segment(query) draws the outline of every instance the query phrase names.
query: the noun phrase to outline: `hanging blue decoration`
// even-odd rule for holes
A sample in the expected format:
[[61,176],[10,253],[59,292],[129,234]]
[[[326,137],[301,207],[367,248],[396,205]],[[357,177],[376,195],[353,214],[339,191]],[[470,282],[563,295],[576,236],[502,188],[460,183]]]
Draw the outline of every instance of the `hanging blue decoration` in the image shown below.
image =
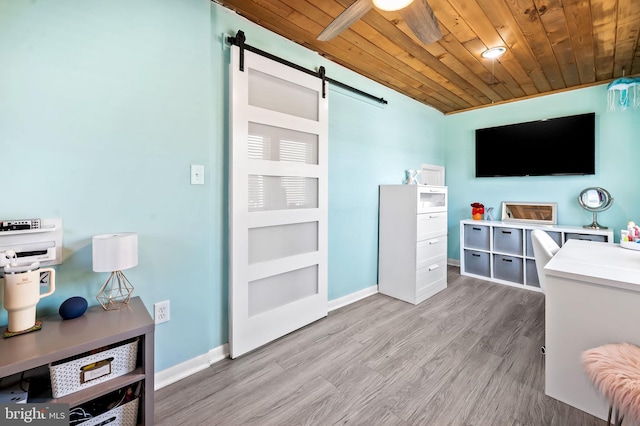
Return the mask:
[[624,110],[629,107],[636,108],[640,107],[640,77],[622,77],[612,81],[607,87],[608,103],[608,110],[614,110],[617,108]]

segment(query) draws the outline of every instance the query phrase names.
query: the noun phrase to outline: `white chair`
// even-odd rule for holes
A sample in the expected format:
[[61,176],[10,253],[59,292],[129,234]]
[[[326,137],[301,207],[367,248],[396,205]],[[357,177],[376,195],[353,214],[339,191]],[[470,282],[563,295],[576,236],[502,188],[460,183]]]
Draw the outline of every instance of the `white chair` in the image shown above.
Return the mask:
[[[531,233],[532,243],[540,287],[544,294],[546,287],[546,278],[544,268],[551,258],[557,253],[560,248],[558,244],[544,231],[540,230],[533,230]],[[543,356],[546,352],[546,348],[543,344],[540,349]]]
[[541,289],[545,293],[546,285],[546,277],[544,272],[544,268],[551,258],[556,254],[560,247],[545,231],[539,230],[533,230],[531,233],[533,250],[535,259],[536,268]]

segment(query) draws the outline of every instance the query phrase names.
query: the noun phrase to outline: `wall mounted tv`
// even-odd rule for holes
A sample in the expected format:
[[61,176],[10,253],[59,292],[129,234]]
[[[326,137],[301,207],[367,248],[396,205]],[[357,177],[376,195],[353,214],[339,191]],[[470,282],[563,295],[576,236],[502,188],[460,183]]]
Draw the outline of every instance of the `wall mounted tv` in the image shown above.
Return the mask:
[[586,175],[595,174],[595,113],[582,114],[488,128],[477,129],[475,136],[475,177],[524,176],[575,175]]

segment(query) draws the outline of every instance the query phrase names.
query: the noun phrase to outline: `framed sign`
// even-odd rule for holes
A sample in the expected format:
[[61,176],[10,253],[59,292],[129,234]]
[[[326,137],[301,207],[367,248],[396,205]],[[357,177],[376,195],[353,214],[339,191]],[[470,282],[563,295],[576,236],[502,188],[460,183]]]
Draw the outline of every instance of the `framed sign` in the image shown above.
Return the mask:
[[510,221],[527,222],[547,224],[553,225],[557,224],[557,203],[553,202],[546,203],[528,202],[502,202],[502,221]]

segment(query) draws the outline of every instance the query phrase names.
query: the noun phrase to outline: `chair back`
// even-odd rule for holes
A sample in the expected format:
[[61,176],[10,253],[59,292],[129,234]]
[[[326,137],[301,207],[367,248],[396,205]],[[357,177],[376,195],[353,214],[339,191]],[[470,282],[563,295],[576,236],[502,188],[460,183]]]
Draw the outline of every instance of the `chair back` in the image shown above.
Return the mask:
[[544,292],[546,288],[546,278],[544,268],[549,261],[561,247],[543,230],[533,230],[531,233],[536,268],[541,289]]

